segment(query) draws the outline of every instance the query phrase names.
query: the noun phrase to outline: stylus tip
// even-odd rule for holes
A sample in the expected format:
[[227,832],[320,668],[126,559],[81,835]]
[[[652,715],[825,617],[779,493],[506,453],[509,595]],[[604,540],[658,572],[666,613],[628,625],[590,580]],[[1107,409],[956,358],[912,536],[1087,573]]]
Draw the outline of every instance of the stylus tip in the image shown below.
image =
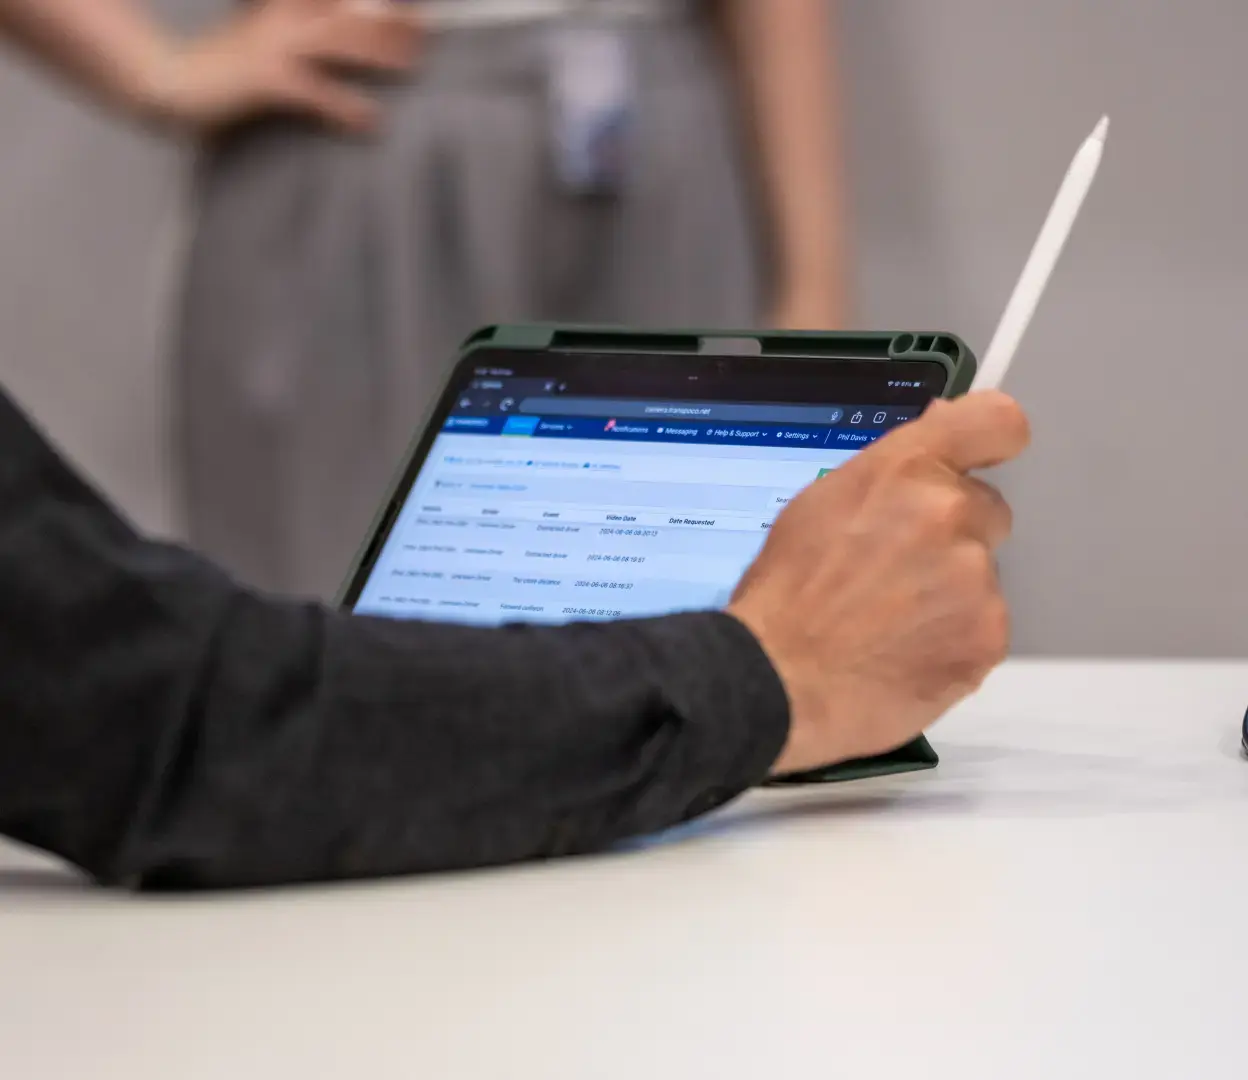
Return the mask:
[[1109,118],[1106,114],[1100,120],[1096,126],[1092,134],[1092,138],[1102,142],[1106,140],[1109,124]]

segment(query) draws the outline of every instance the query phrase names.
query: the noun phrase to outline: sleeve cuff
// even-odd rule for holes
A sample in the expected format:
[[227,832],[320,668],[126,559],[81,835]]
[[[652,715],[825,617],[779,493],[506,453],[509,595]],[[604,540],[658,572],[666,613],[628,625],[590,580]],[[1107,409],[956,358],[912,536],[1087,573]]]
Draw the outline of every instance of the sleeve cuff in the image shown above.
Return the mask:
[[691,725],[686,773],[700,789],[685,810],[685,820],[711,811],[766,780],[789,735],[790,711],[786,691],[764,650],[749,630],[732,615],[716,612],[669,616],[646,624],[655,662],[673,704]]

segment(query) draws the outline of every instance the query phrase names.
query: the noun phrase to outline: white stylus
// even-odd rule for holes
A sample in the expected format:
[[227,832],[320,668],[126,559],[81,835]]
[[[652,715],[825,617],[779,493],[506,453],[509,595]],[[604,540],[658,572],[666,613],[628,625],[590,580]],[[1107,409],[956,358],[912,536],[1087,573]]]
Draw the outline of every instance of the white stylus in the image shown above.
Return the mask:
[[972,390],[995,389],[1001,385],[1020,342],[1033,316],[1099,167],[1109,123],[1108,116],[1102,118],[1076,153],[1003,314],[973,382]]

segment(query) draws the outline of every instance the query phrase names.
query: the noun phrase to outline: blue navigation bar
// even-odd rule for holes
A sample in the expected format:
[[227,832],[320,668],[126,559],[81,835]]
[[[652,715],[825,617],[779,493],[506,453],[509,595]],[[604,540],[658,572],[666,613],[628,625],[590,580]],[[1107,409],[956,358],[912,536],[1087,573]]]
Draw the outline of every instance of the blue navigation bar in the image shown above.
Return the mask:
[[751,445],[771,447],[798,447],[814,449],[859,449],[878,439],[890,429],[866,424],[806,425],[730,423],[711,421],[651,421],[573,417],[550,418],[526,416],[451,416],[445,422],[443,431],[472,434],[565,439],[722,445]]

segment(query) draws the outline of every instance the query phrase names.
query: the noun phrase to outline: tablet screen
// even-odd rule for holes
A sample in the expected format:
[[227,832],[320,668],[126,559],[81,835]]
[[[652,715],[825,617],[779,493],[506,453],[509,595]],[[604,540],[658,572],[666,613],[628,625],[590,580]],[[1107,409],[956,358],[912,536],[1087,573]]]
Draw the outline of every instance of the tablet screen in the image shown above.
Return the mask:
[[936,363],[754,357],[588,355],[580,353],[477,353],[459,366],[346,598],[347,608],[361,614],[484,624],[615,619],[723,607],[780,512],[796,493],[892,429],[918,415],[944,388],[946,371]]

